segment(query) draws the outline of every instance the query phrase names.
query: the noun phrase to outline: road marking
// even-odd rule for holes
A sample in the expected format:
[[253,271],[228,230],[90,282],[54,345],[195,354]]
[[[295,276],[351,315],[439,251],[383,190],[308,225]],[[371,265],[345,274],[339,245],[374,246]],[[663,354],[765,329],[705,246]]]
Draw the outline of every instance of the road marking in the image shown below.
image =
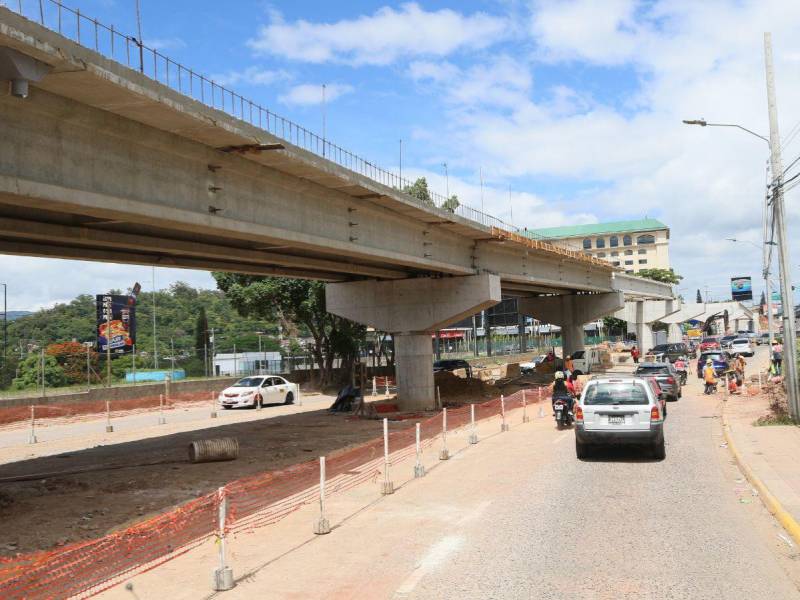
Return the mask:
[[448,557],[459,549],[464,544],[464,539],[462,536],[453,535],[445,537],[432,546],[415,567],[414,571],[409,575],[397,589],[393,597],[398,600],[406,597],[411,594],[417,585],[424,576],[444,562]]

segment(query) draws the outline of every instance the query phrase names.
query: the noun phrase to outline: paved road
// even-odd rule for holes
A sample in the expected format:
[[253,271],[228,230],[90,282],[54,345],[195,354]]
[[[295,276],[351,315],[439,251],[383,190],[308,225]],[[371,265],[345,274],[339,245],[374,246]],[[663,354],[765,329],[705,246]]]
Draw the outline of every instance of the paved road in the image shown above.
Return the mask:
[[[800,595],[784,571],[759,526],[743,508],[757,499],[729,468],[727,450],[722,448],[714,405],[717,400],[699,397],[694,391],[670,406],[667,433],[668,455],[664,462],[640,461],[630,452],[610,452],[586,462],[576,461],[571,440],[555,446],[550,460],[539,468],[527,472],[494,510],[492,522],[469,528],[460,551],[449,557],[445,566],[421,580],[410,598],[794,598]],[[700,385],[691,381],[689,389],[697,390]]]

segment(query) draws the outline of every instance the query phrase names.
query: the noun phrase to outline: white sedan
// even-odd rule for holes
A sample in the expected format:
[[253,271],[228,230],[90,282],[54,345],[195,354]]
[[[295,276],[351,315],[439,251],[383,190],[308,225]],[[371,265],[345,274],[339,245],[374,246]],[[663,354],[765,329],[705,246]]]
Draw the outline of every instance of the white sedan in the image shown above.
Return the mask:
[[274,404],[291,404],[299,397],[299,386],[286,380],[279,376],[251,376],[240,379],[232,386],[225,389],[219,394],[218,402],[225,409],[236,407],[246,407],[255,408],[259,406]]

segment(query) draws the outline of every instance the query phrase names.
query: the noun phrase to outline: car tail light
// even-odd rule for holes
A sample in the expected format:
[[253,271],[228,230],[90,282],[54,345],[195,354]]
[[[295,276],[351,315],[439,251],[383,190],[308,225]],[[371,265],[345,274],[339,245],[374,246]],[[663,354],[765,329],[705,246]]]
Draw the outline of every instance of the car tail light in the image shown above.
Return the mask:
[[659,421],[661,420],[660,411],[658,406],[654,406],[651,408],[650,419],[652,421]]
[[583,412],[581,407],[577,406],[575,410],[575,417],[576,421],[583,422]]
[[675,383],[675,379],[671,376],[670,376],[666,378],[666,382],[669,384],[673,385]]

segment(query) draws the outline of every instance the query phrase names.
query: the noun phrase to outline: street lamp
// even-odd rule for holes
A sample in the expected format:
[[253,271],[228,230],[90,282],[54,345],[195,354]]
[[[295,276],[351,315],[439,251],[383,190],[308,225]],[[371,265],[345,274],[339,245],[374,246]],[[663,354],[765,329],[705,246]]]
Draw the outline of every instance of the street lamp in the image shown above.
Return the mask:
[[[780,153],[780,140],[778,132],[774,96],[774,82],[772,78],[771,53],[767,35],[765,35],[766,58],[767,64],[768,104],[770,111],[770,139],[738,124],[716,123],[709,123],[704,119],[683,120],[684,124],[691,125],[737,128],[766,142],[770,151],[770,163],[772,171],[772,180],[768,188],[772,194],[772,199],[767,201],[767,205],[772,204],[773,223],[778,237],[778,255],[781,295],[783,303],[789,302],[789,310],[783,309],[783,336],[786,356],[787,394],[791,416],[796,421],[800,419],[800,401],[798,397],[796,353],[796,341],[793,291],[789,266],[788,244],[784,217],[785,211],[783,197],[783,177],[784,173]],[[769,269],[765,259],[764,269]]]
[[447,162],[443,162],[442,165],[444,169],[446,181],[446,200],[449,200],[450,197],[449,192],[449,179],[448,166]]

